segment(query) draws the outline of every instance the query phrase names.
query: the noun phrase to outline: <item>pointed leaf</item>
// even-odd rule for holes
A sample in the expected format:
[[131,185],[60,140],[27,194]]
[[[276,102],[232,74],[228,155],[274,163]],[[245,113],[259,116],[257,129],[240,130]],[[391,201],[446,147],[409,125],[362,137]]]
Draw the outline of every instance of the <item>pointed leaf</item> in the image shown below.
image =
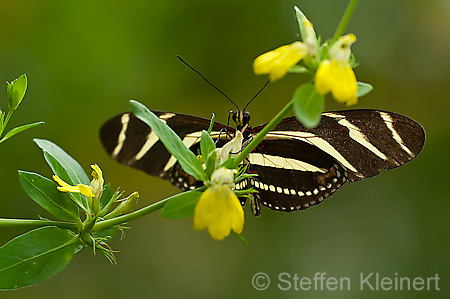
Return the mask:
[[361,97],[367,94],[371,91],[372,91],[373,87],[371,84],[362,82],[357,82],[357,96],[360,97]]
[[100,200],[100,207],[102,208],[106,206],[109,202],[112,197],[113,194],[112,193],[110,184],[108,184],[104,186],[102,194]]
[[167,124],[162,121],[152,112],[142,104],[136,101],[130,101],[133,114],[139,119],[149,125],[159,138],[166,148],[178,161],[183,170],[188,174],[193,176],[195,179],[204,181],[206,180],[204,171],[201,162],[197,159],[196,155],[185,146],[180,138]]
[[299,65],[295,65],[291,67],[288,72],[291,73],[311,73],[311,71],[305,67]]
[[190,216],[194,214],[195,207],[203,191],[193,190],[191,191],[183,192],[174,197],[168,202],[164,206],[161,215],[164,217],[172,219],[180,219],[185,218]]
[[73,221],[79,217],[78,207],[66,194],[57,190],[57,184],[54,182],[38,174],[22,171],[19,170],[19,180],[22,187],[31,198],[43,208],[59,219],[69,221]]
[[8,104],[11,111],[15,110],[20,104],[25,94],[27,87],[27,78],[25,74],[23,74],[18,78],[8,84],[7,92],[9,101]]
[[201,136],[200,146],[201,150],[201,154],[203,158],[204,161],[207,161],[206,160],[209,155],[211,151],[215,150],[216,147],[214,142],[213,140],[207,132],[203,130]]
[[88,177],[79,163],[58,146],[52,142],[47,140],[41,139],[34,139],[35,143],[44,151],[48,152],[49,154],[57,160],[67,173],[71,181],[67,181],[70,185],[85,184],[89,186],[90,182]]
[[310,83],[299,86],[294,94],[294,101],[293,106],[295,114],[297,118],[305,127],[309,128],[313,128],[317,126],[320,121],[321,117],[324,107],[324,97],[316,92],[314,85]]
[[210,120],[210,125],[207,132],[209,133],[207,134],[211,134],[214,124],[215,120],[215,115],[216,114],[212,113],[211,122]]
[[21,132],[26,130],[44,123],[45,122],[41,121],[39,122],[33,123],[25,125],[11,129],[0,141],[0,143],[1,143],[7,140],[17,134]]
[[15,289],[35,284],[43,280],[55,275],[65,268],[72,258],[73,258],[78,237],[73,235],[69,230],[65,230],[54,227],[43,227],[29,232],[17,237],[0,247],[0,289]]
[[308,19],[306,17],[300,9],[296,6],[294,6],[294,8],[296,15],[297,20],[299,28],[300,34],[302,41],[306,41],[307,37],[307,34],[304,22],[303,23],[303,18],[304,18]]

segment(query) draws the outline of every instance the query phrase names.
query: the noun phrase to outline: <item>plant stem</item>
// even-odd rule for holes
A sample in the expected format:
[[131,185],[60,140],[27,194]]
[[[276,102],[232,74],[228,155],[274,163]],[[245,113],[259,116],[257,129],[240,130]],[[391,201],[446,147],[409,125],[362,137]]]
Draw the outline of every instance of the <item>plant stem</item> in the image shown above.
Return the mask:
[[97,222],[94,226],[92,230],[94,232],[103,230],[107,228],[121,224],[136,219],[153,212],[158,210],[162,208],[166,202],[170,200],[179,196],[185,196],[185,193],[198,191],[198,189],[194,189],[189,191],[183,192],[167,198],[145,207],[130,213],[110,219],[102,221]]
[[6,118],[3,123],[0,129],[0,137],[1,137],[11,117],[14,111],[15,110],[9,110],[7,114]]
[[237,168],[238,166],[248,155],[263,139],[263,138],[281,122],[291,110],[294,101],[293,98],[266,126],[257,134],[247,146],[241,151],[239,155],[235,158],[234,163],[230,168]]
[[337,41],[339,37],[343,35],[358,2],[358,0],[351,0],[351,1],[348,6],[344,15],[342,18],[340,23],[330,44],[330,45]]
[[23,219],[12,219],[0,218],[0,227],[33,227],[52,226],[56,226],[60,228],[65,228],[74,230],[78,230],[79,228],[77,224],[75,223],[59,221],[45,220]]

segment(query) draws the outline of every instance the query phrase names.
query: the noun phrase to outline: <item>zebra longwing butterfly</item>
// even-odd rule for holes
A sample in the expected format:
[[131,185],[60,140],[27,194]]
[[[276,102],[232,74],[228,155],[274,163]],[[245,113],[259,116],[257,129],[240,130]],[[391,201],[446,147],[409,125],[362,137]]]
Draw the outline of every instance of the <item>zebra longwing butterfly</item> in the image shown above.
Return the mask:
[[[259,174],[256,178],[241,182],[236,188],[254,187],[258,192],[255,198],[256,203],[253,207],[253,212],[259,215],[259,203],[274,210],[287,212],[304,209],[320,203],[347,182],[353,182],[377,175],[381,169],[390,169],[403,165],[418,155],[424,145],[425,133],[421,125],[406,117],[395,113],[375,110],[361,109],[323,113],[321,121],[315,129],[306,129],[293,117],[285,118],[248,156],[249,172]],[[183,190],[194,189],[202,184],[182,170],[174,157],[169,154],[154,132],[144,123],[129,113],[124,113],[113,118],[104,124],[100,132],[102,143],[109,154],[121,163],[167,180]],[[153,111],[158,117],[169,125],[180,137],[185,145],[197,155],[201,132],[209,127],[210,120],[194,116],[172,113]],[[237,129],[243,132],[244,138],[250,138],[258,133],[264,126],[249,127],[250,113],[239,109],[233,115],[233,119],[236,123],[236,129],[220,123],[215,122],[211,135],[213,139],[217,139],[217,146],[221,147]],[[220,134],[225,130],[228,134]]]

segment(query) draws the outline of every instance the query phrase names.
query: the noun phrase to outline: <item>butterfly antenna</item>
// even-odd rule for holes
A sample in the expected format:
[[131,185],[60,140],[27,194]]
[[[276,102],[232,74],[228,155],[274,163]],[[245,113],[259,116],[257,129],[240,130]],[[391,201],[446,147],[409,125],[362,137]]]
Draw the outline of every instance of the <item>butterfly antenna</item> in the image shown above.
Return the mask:
[[268,84],[270,81],[269,79],[264,85],[253,97],[243,109],[245,112],[245,110],[249,105],[262,91]]
[[177,54],[177,58],[192,70],[198,74],[200,76],[209,84],[222,94],[224,96],[238,109],[240,108],[223,92],[219,89],[202,75],[202,74],[191,66],[178,55]]

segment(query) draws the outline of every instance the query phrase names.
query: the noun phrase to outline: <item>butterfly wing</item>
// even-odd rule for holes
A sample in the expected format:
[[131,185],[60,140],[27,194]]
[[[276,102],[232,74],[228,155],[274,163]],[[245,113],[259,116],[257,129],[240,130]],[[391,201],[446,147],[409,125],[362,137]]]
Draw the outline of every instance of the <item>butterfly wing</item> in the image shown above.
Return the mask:
[[[123,164],[143,171],[151,175],[160,177],[169,180],[171,183],[184,190],[193,189],[198,185],[195,179],[183,171],[176,160],[166,149],[155,133],[151,130],[149,126],[135,117],[132,113],[124,113],[113,118],[104,124],[100,131],[100,138],[107,152],[115,159]],[[153,111],[160,119],[168,124],[179,136],[187,147],[197,155],[199,151],[199,144],[202,130],[207,130],[210,124],[210,120],[198,117],[187,115],[157,111]],[[218,138],[220,134],[223,140],[219,144],[224,142],[227,132],[234,135],[234,129],[226,125],[215,122],[213,128],[211,135],[214,138]]]
[[[324,113],[318,126],[312,130],[304,127],[293,117],[284,119],[274,130],[267,134],[264,140],[249,156],[250,170],[258,174],[257,178],[248,182],[259,191],[259,201],[264,205],[275,210],[288,211],[304,209],[321,202],[331,195],[347,181],[352,182],[379,174],[380,169],[391,169],[404,164],[419,154],[425,141],[425,134],[423,129],[418,123],[404,116],[389,112],[363,109]],[[260,126],[253,129],[254,135],[265,126]]]

